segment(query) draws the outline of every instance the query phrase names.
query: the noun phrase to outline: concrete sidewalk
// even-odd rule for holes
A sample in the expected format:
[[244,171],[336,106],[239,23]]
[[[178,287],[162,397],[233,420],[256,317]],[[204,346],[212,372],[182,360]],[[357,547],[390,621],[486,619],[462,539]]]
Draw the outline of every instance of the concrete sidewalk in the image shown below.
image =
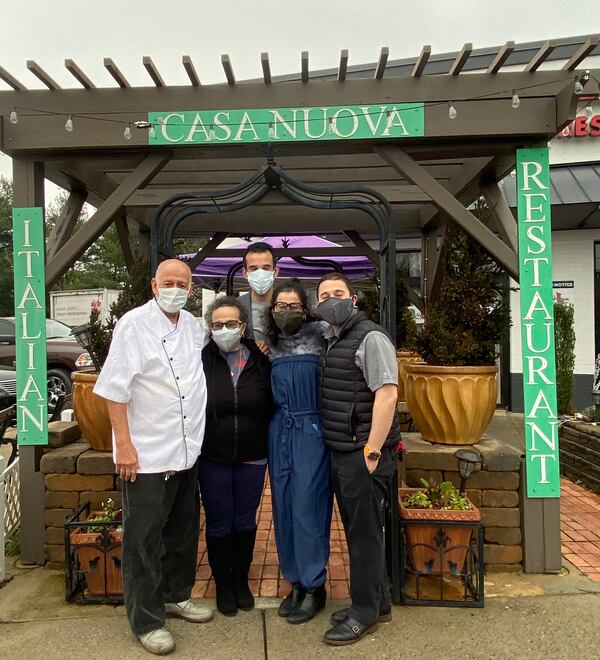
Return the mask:
[[[579,658],[597,658],[600,645],[600,585],[593,583],[571,566],[557,576],[487,575],[485,609],[418,607],[394,607],[392,623],[381,625],[378,632],[349,647],[332,648],[322,643],[322,635],[328,627],[328,615],[346,601],[331,601],[325,612],[305,626],[291,626],[276,615],[277,599],[259,599],[255,611],[228,618],[217,614],[209,624],[196,625],[169,619],[168,626],[176,638],[178,648],[172,657],[200,660],[238,659],[257,660],[332,658],[380,659],[393,658]],[[65,604],[63,575],[43,568],[23,569],[12,567],[13,579],[0,590],[0,658],[57,660],[131,658],[150,658],[130,632],[123,607]]]

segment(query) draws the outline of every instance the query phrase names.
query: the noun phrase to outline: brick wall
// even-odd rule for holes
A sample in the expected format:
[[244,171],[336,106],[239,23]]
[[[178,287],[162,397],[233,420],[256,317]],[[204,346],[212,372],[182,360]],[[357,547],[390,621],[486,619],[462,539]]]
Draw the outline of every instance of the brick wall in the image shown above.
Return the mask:
[[596,493],[600,493],[600,426],[579,422],[567,422],[561,426],[559,433],[560,464],[562,473],[573,480],[579,482]]
[[64,570],[64,531],[63,524],[67,515],[82,503],[89,501],[93,510],[99,508],[107,499],[111,498],[121,507],[121,493],[117,485],[111,453],[92,450],[87,442],[81,441],[48,451],[41,459],[41,470],[45,476],[45,548],[48,568]]
[[[481,453],[483,462],[482,469],[471,475],[467,482],[467,495],[481,511],[481,519],[485,526],[485,543],[484,554],[486,570],[492,572],[514,572],[522,570],[522,541],[519,490],[520,484],[519,474],[521,455],[517,449],[505,446],[500,442],[485,436],[475,448]],[[408,486],[416,487],[421,485],[420,478],[438,483],[442,481],[452,481],[457,487],[461,484],[457,460],[453,454],[459,448],[427,443],[416,433],[407,433],[402,435],[407,449],[405,455],[405,479]]]

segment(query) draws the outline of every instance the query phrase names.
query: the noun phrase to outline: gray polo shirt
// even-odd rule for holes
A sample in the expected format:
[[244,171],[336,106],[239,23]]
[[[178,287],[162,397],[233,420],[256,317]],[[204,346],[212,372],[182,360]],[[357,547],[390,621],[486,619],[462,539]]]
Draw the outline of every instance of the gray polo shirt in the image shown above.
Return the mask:
[[[367,334],[358,347],[355,357],[356,365],[362,372],[368,387],[373,392],[387,384],[398,385],[398,373],[396,355],[396,350],[388,336],[382,331],[373,330]],[[328,343],[328,351],[339,339],[339,335],[335,333],[330,325],[324,335]],[[355,309],[353,316],[359,311]]]
[[252,324],[255,341],[264,341],[266,338],[265,332],[266,328],[266,321],[265,314],[270,305],[270,302],[261,302],[251,301]]

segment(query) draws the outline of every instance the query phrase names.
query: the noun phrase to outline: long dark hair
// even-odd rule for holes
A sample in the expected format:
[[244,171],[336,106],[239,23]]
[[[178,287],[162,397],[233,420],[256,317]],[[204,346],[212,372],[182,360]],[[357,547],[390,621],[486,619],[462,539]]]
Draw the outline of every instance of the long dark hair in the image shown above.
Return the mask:
[[274,321],[273,312],[275,303],[279,294],[288,292],[297,294],[302,305],[303,310],[306,315],[305,324],[316,320],[311,311],[308,302],[307,294],[301,282],[296,277],[285,281],[275,286],[273,290],[270,306],[265,312],[265,334],[272,344],[277,345],[281,331]]

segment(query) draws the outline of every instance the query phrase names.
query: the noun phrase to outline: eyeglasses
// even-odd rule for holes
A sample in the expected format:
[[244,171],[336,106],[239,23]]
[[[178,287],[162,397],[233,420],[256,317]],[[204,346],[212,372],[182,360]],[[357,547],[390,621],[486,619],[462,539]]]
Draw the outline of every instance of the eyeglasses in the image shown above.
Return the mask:
[[214,322],[209,325],[210,329],[218,331],[223,329],[224,327],[230,330],[238,329],[243,323],[239,320],[230,320],[223,323],[221,322]]
[[302,303],[296,303],[276,302],[273,307],[275,311],[279,311],[279,312],[288,310],[296,312],[301,311],[303,308]]

